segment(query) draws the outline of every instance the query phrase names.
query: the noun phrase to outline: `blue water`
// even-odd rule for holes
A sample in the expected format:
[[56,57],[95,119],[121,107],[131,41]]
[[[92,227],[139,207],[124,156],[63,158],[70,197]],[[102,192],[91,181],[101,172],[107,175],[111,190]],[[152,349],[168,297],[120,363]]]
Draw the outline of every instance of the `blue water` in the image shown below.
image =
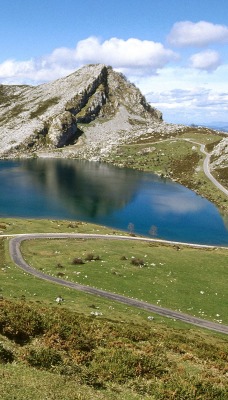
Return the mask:
[[127,169],[122,169],[105,164],[74,160],[45,160],[7,161],[0,161],[0,217],[44,218],[63,219],[86,221],[140,234],[169,240],[205,244],[221,245],[228,246],[228,228],[218,210],[212,203],[180,185],[158,177],[153,174]]

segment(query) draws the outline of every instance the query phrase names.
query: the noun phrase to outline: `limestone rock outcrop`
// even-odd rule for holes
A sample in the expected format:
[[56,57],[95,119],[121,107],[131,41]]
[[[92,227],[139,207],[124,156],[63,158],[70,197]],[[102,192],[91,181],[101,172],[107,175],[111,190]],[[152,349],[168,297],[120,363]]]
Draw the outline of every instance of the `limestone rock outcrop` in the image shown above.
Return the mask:
[[91,148],[101,149],[108,148],[114,143],[134,135],[141,129],[155,124],[156,126],[162,122],[162,114],[148,103],[140,91],[121,74],[102,64],[88,65],[68,76],[47,84],[40,85],[36,87],[26,85],[18,86],[12,86],[0,85],[0,157],[26,156],[39,155],[40,151],[49,151],[53,149],[75,144],[75,155],[77,152],[77,144],[85,159],[87,152],[91,153]]
[[76,118],[68,111],[66,111],[53,118],[51,125],[50,123],[50,127],[48,130],[48,136],[51,143],[53,145],[56,147],[62,147],[68,144],[76,137],[77,127]]
[[211,167],[214,169],[218,167],[223,168],[228,168],[228,137],[222,139],[217,146],[216,145],[212,153],[212,160]]

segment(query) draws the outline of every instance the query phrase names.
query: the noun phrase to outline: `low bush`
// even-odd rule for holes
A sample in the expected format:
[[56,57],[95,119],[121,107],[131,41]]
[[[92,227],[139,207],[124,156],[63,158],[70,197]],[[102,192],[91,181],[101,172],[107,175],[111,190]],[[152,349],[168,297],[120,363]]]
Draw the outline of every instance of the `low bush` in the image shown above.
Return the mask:
[[[103,320],[84,316],[69,310],[65,307],[56,307],[38,306],[34,303],[18,302],[3,300],[0,304],[0,325],[1,333],[15,340],[16,332],[29,332],[28,337],[33,340],[21,347],[21,343],[14,343],[9,347],[13,352],[0,342],[0,364],[10,363],[16,359],[18,365],[23,366],[19,373],[24,382],[30,366],[40,370],[32,373],[40,384],[41,373],[52,372],[53,379],[61,379],[62,375],[65,383],[74,382],[74,391],[76,383],[91,387],[87,390],[116,388],[122,391],[118,398],[144,398],[193,400],[194,399],[209,400],[218,399],[223,400],[227,399],[227,381],[226,377],[227,369],[227,343],[225,338],[204,333],[191,329],[177,329],[158,324],[144,323],[140,324],[123,321],[113,321],[103,318]],[[132,391],[130,397],[125,397],[124,392],[127,388]],[[96,397],[111,399],[107,390],[102,397]],[[17,397],[7,395],[4,400]],[[52,380],[48,388],[50,394],[52,387]],[[26,363],[26,372],[22,371]],[[38,338],[35,336],[43,331]],[[90,307],[96,309],[93,303]]]
[[90,381],[90,384],[97,386],[102,384],[102,382],[106,382],[113,381],[122,384],[126,383],[129,379],[134,379],[140,376],[146,378],[159,377],[165,374],[166,370],[164,367],[164,361],[168,366],[167,360],[161,350],[156,354],[146,354],[142,352],[137,352],[132,349],[120,348],[116,348],[112,347],[107,349],[100,349],[95,355],[87,370]]
[[28,342],[31,338],[41,334],[44,332],[44,321],[41,314],[35,309],[24,301],[18,302],[13,303],[2,300],[0,303],[0,333],[4,334],[4,335],[18,343],[22,344]]
[[62,358],[59,352],[54,349],[48,348],[42,347],[44,348],[36,349],[31,349],[28,354],[26,358],[26,359],[29,364],[30,365],[39,369],[50,369],[62,363]]
[[80,265],[84,264],[84,261],[80,258],[74,258],[72,261],[72,265]]
[[13,352],[9,349],[5,348],[1,342],[0,345],[0,363],[4,364],[6,363],[10,363],[14,361],[14,357]]

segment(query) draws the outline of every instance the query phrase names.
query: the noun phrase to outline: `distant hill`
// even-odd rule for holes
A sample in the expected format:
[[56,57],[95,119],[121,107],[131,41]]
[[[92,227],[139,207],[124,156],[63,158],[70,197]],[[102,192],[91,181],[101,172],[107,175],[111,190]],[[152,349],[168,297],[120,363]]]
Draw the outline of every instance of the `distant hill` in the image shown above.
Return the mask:
[[211,129],[219,130],[224,132],[228,132],[228,125],[210,125],[209,127],[213,128]]
[[222,122],[216,121],[218,122],[214,122],[207,124],[198,124],[193,126],[203,126],[208,127],[212,129],[217,130],[224,132],[228,132],[228,122]]

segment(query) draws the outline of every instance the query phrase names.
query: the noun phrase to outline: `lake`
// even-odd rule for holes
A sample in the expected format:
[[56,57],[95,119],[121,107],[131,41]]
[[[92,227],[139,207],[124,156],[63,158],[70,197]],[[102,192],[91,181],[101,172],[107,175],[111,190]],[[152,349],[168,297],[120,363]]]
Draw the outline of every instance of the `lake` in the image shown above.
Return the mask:
[[180,185],[159,177],[151,173],[119,168],[106,164],[76,160],[56,159],[32,159],[21,161],[0,161],[0,217],[7,217],[66,219],[72,220],[85,221],[108,226],[113,228],[147,236],[169,240],[194,243],[220,245],[228,246],[228,227],[218,210],[212,203]]

